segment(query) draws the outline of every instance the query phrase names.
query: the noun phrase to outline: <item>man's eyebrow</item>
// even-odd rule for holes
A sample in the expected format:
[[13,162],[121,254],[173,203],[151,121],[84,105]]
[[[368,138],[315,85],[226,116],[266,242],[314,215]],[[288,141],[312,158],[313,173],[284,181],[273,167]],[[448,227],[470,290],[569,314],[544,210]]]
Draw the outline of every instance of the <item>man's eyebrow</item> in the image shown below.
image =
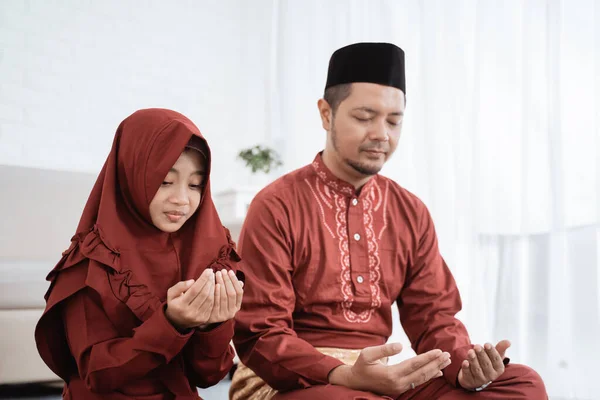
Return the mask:
[[374,114],[378,114],[377,113],[375,110],[368,107],[358,107],[352,110],[355,111],[362,111]]
[[[358,108],[354,108],[353,111],[363,111],[372,114],[379,114],[377,111],[371,108],[367,107],[356,107]],[[405,112],[401,111],[397,111],[389,114],[387,115],[394,116],[403,116]]]

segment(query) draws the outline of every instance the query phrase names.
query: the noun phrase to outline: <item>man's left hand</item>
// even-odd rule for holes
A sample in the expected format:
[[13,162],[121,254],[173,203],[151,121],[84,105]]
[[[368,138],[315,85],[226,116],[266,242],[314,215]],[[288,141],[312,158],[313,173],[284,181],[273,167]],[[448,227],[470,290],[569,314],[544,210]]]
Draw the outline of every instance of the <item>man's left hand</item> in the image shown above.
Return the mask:
[[512,344],[507,340],[501,340],[495,347],[488,343],[483,346],[477,345],[467,353],[467,359],[463,361],[458,376],[458,381],[461,387],[468,390],[472,390],[492,382],[502,375],[505,369],[503,361],[506,351]]

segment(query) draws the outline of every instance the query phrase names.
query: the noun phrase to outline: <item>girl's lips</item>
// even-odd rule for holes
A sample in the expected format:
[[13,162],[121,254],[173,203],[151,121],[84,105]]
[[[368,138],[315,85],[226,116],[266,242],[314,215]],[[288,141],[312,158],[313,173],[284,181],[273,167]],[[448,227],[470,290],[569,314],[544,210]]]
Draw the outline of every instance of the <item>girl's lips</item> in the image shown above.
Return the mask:
[[178,222],[182,217],[183,219],[184,214],[180,213],[176,213],[168,212],[165,214],[170,221],[173,222]]

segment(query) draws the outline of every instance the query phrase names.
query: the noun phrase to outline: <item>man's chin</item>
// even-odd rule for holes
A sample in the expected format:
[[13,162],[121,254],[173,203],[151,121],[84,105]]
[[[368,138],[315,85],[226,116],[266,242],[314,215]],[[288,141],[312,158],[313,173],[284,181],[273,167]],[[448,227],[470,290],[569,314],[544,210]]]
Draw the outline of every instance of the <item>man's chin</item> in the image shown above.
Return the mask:
[[372,176],[378,174],[381,170],[383,166],[379,164],[365,163],[348,162],[349,165],[357,172],[362,175],[367,176]]

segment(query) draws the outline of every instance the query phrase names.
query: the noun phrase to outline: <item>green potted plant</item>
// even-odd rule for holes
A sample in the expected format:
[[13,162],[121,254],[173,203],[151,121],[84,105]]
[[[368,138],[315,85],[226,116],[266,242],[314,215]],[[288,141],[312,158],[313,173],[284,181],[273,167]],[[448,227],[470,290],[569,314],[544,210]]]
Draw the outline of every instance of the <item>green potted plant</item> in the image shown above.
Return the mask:
[[216,195],[216,204],[220,215],[225,224],[232,232],[234,236],[241,224],[246,214],[247,208],[254,197],[270,180],[269,174],[275,169],[283,164],[280,157],[276,151],[266,146],[260,145],[256,145],[251,147],[245,148],[239,151],[236,158],[244,163],[248,172],[241,172],[238,176],[239,181],[237,185]]
[[279,155],[273,149],[259,145],[258,145],[241,150],[238,154],[238,159],[243,160],[248,168],[250,168],[252,173],[263,172],[267,174],[271,172],[271,170],[282,165]]

